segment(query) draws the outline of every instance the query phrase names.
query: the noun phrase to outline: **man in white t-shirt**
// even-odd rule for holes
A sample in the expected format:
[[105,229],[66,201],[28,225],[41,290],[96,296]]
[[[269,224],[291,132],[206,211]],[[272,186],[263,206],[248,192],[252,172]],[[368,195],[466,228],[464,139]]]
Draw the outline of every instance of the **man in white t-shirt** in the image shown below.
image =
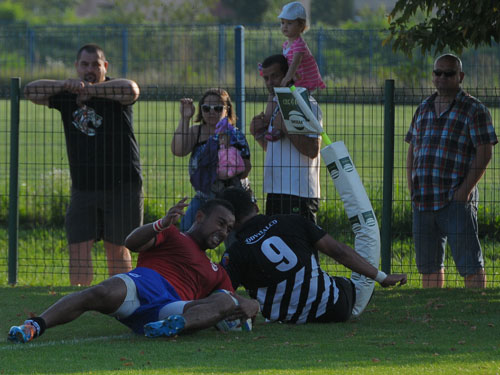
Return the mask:
[[[282,55],[274,55],[265,59],[262,65],[262,75],[270,94],[265,112],[253,117],[250,127],[250,131],[258,143],[266,152],[264,168],[264,191],[267,195],[266,200],[266,215],[285,214],[299,214],[315,222],[318,208],[320,194],[319,173],[320,160],[319,156],[321,139],[317,134],[304,135],[288,134],[273,91],[273,87],[279,87],[288,70],[288,64],[286,58]],[[320,122],[322,121],[322,113],[316,101],[310,96],[311,107]]]

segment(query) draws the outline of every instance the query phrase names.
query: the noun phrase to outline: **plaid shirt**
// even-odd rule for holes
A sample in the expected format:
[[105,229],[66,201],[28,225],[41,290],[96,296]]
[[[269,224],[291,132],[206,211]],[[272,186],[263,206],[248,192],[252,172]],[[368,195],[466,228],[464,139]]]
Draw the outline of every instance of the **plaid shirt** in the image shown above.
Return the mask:
[[452,200],[454,194],[464,179],[475,156],[476,148],[481,145],[488,144],[494,144],[498,142],[493,126],[491,116],[487,108],[475,98],[460,90],[449,108],[438,116],[436,116],[434,105],[437,93],[427,98],[420,104],[415,113],[409,130],[404,140],[413,145],[412,184],[413,188],[412,199],[417,209],[421,211],[434,211],[443,207]]

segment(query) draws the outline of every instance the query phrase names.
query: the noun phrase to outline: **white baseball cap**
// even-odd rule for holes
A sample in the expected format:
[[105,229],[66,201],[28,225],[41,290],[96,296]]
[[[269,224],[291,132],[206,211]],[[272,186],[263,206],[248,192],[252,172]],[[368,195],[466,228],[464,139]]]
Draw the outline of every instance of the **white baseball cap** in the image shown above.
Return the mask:
[[307,20],[306,12],[304,7],[300,2],[296,1],[292,2],[285,5],[282,10],[278,17],[279,19],[294,20],[300,18],[305,20],[306,18]]

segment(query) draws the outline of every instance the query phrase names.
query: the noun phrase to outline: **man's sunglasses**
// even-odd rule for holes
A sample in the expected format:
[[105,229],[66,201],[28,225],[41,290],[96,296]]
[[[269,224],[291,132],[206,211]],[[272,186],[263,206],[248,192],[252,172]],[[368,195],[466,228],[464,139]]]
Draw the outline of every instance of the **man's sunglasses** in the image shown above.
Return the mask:
[[209,113],[211,109],[215,112],[217,113],[221,113],[224,110],[225,106],[223,105],[214,105],[203,104],[201,107],[202,111],[206,113]]
[[433,73],[438,77],[440,77],[443,73],[445,77],[449,78],[455,76],[457,72],[455,71],[449,71],[433,70]]

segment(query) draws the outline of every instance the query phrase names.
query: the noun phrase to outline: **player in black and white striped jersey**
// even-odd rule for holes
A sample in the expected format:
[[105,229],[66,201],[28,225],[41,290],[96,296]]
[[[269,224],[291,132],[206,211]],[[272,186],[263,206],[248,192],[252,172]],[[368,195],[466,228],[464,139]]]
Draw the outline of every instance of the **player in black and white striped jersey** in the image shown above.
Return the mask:
[[349,278],[330,276],[320,268],[318,250],[354,271],[376,280],[384,287],[406,283],[407,279],[405,274],[386,275],[368,263],[350,247],[335,240],[320,227],[299,215],[280,215],[268,216],[258,214],[258,208],[250,195],[240,189],[229,188],[220,197],[231,202],[235,208],[235,217],[236,241],[224,254],[221,262],[228,273],[235,288],[243,284],[250,296],[258,300],[264,317],[268,320],[301,324],[308,322],[336,322],[345,321],[350,318],[356,298],[356,287]]

